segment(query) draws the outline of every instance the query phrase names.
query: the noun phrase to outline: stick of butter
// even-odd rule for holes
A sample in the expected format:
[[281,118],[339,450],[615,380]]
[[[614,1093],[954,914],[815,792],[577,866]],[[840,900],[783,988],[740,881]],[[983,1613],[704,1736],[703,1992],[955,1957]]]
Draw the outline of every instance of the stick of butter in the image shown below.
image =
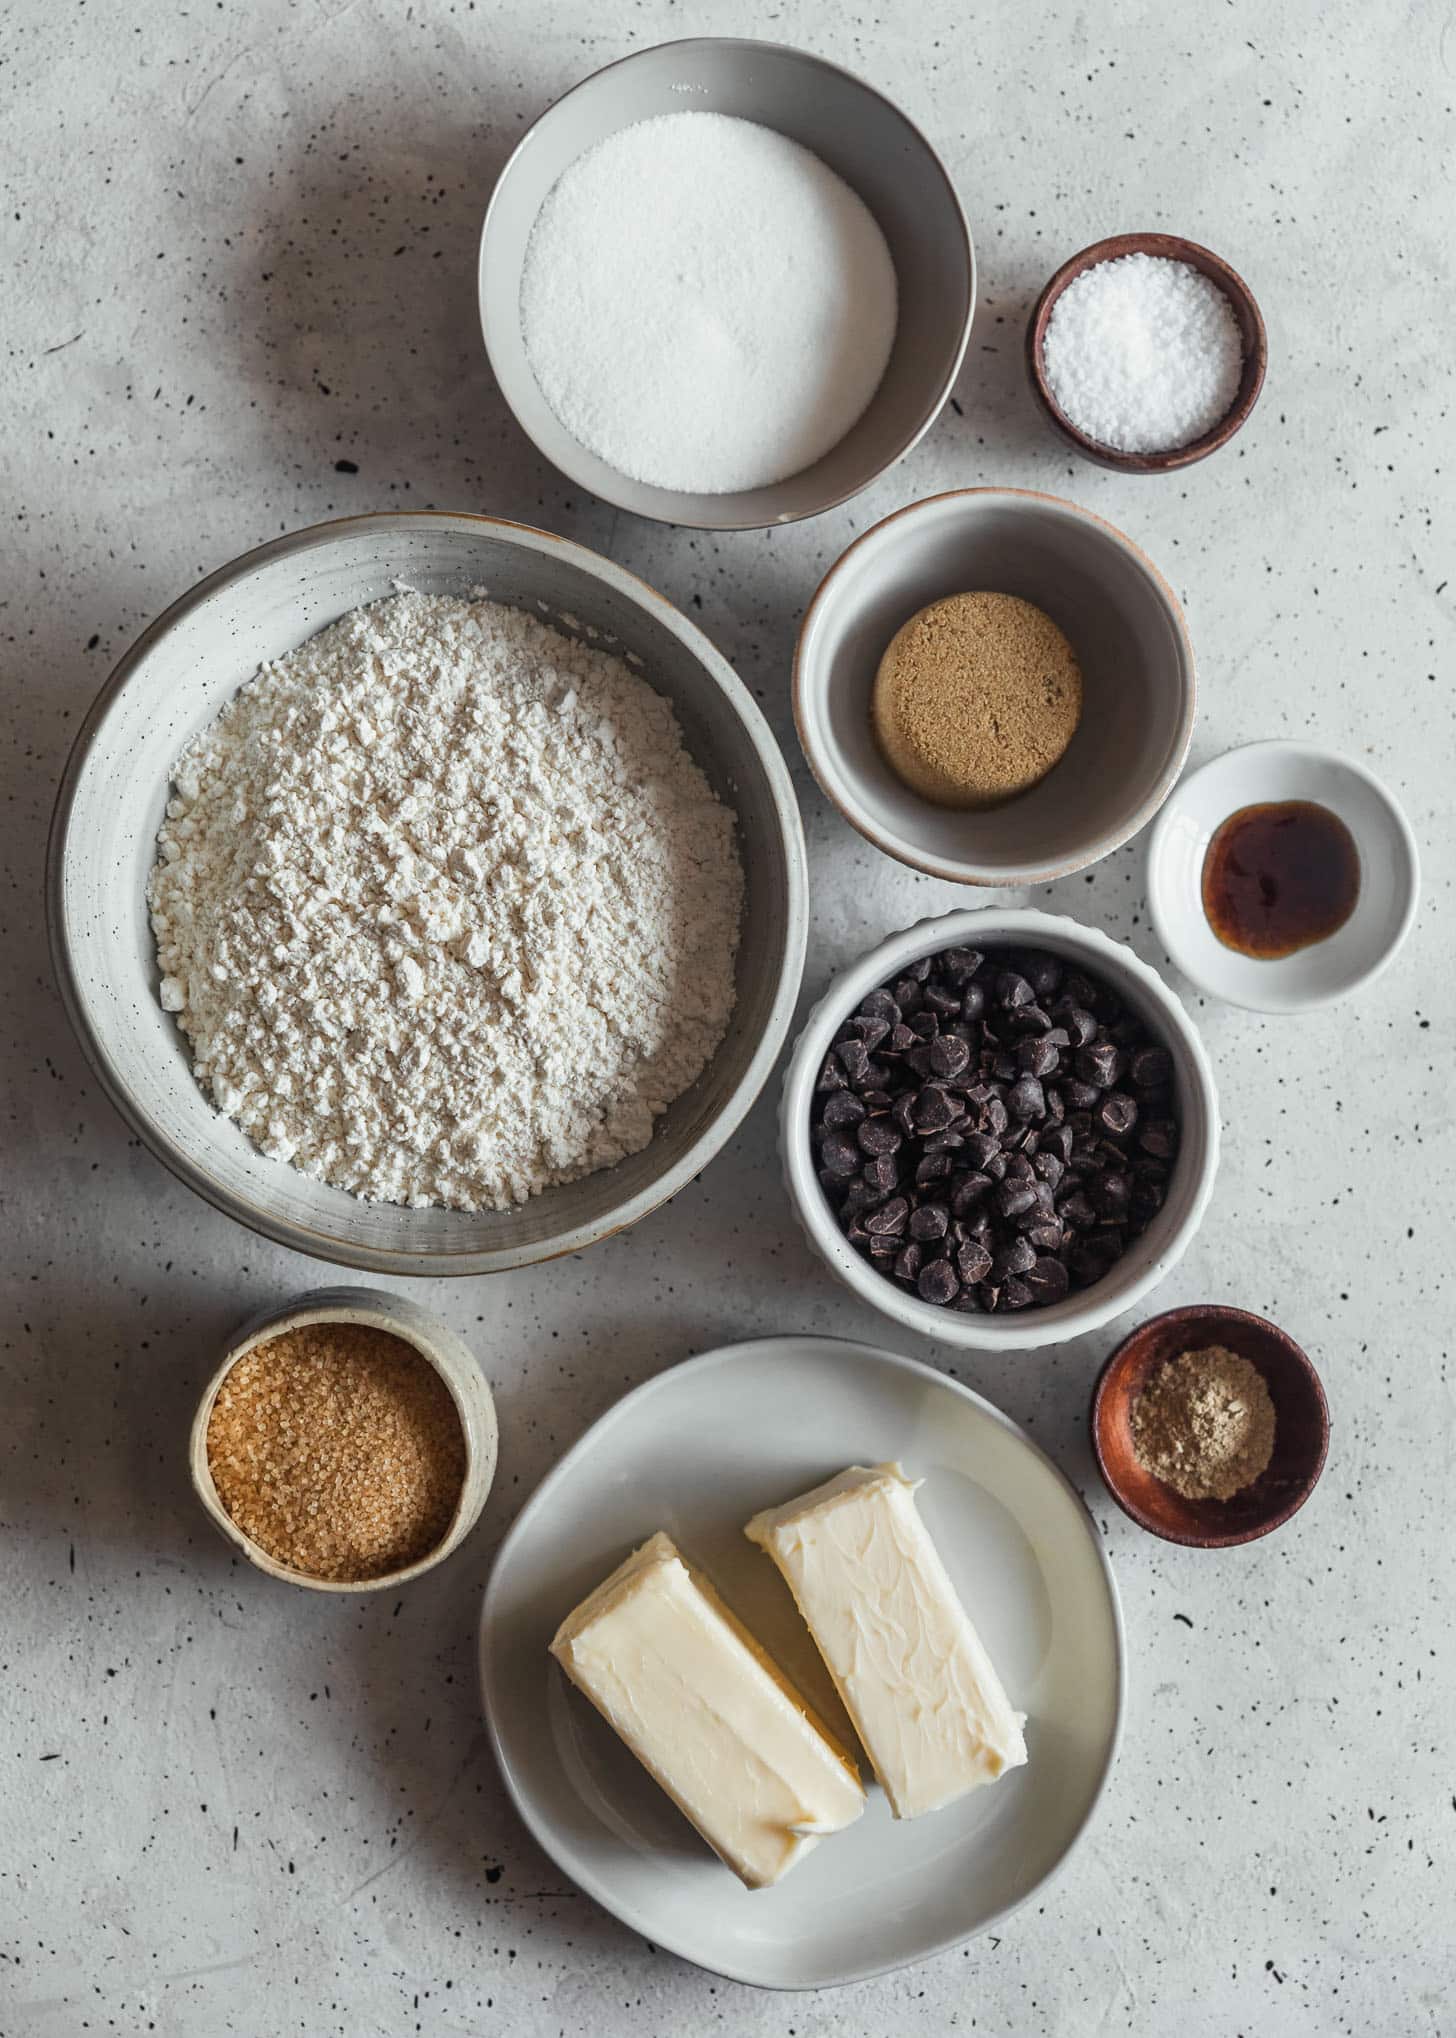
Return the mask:
[[910,1818],[935,1810],[1027,1761],[1022,1715],[1012,1710],[1000,1680],[958,1597],[914,1503],[915,1488],[898,1463],[852,1467],[802,1497],[754,1516],[744,1533],[772,1557],[789,1585],[897,1818]]
[[767,1655],[700,1576],[691,1571],[668,1536],[659,1532],[621,1564],[562,1624],[550,1647],[557,1661],[727,1865],[752,1889],[774,1884],[823,1836],[851,1824],[864,1810],[865,1796],[856,1768]]

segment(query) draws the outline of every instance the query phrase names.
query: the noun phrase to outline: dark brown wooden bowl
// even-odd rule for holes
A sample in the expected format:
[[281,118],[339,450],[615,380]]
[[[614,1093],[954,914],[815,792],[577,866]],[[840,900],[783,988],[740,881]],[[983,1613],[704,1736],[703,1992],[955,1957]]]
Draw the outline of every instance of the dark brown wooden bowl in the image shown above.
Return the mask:
[[[1311,1360],[1287,1334],[1261,1317],[1223,1305],[1195,1305],[1170,1311],[1149,1320],[1117,1345],[1101,1371],[1091,1406],[1091,1440],[1101,1475],[1114,1500],[1131,1519],[1160,1538],[1197,1548],[1222,1548],[1254,1541],[1285,1524],[1309,1498],[1326,1461],[1330,1424],[1325,1392]],[[1186,1499],[1145,1470],[1134,1454],[1131,1427],[1132,1408],[1153,1371],[1168,1358],[1218,1344],[1248,1359],[1263,1375],[1275,1408],[1276,1432],[1272,1463],[1252,1485],[1226,1501]]]
[[[1026,331],[1026,361],[1032,387],[1047,417],[1061,436],[1085,457],[1105,467],[1126,473],[1160,473],[1178,470],[1208,456],[1230,440],[1250,415],[1263,385],[1267,364],[1267,333],[1258,305],[1246,283],[1227,263],[1207,249],[1182,237],[1160,233],[1135,233],[1112,236],[1081,250],[1055,272],[1036,301]],[[1244,368],[1239,390],[1229,411],[1210,432],[1182,447],[1148,453],[1122,452],[1095,441],[1077,429],[1056,404],[1046,378],[1043,351],[1047,325],[1058,297],[1076,277],[1102,262],[1137,253],[1180,261],[1200,271],[1225,292],[1239,327],[1244,349]]]

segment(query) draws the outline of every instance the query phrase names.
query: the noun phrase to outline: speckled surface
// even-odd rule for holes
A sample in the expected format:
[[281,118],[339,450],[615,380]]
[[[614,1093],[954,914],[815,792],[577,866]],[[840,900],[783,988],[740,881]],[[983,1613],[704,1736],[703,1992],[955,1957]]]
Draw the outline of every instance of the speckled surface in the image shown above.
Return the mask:
[[[8,489],[0,925],[4,1093],[0,1716],[0,2033],[17,2038],[96,2032],[662,2034],[1056,2033],[1311,2034],[1449,2030],[1456,1987],[1456,1806],[1448,1549],[1456,1407],[1449,1342],[1452,618],[1456,595],[1450,344],[1434,307],[1449,283],[1455,29],[1435,3],[1385,13],[1276,0],[1135,12],[1113,40],[1070,4],[968,14],[939,0],[841,17],[807,4],[481,6],[296,0],[118,9],[17,0],[0,53]],[[249,1237],[172,1182],[122,1130],[70,1042],[50,979],[38,902],[48,805],[72,729],[112,661],[149,617],[203,572],[271,534],[333,513],[399,503],[489,509],[551,526],[608,552],[682,601],[735,662],[783,736],[803,799],[817,900],[806,1001],[836,962],[959,895],[883,861],[825,809],[797,757],[786,696],[793,624],[820,570],[866,522],[922,492],[985,480],[1068,492],[1144,541],[1185,600],[1204,685],[1193,762],[1252,736],[1312,735],[1367,759],[1404,798],[1426,856],[1422,915],[1399,965],[1349,1006],[1285,1022],[1196,1005],[1226,1101],[1226,1157],[1211,1219],[1160,1301],[1228,1299],[1275,1316],[1317,1358],[1335,1415],[1330,1467],[1311,1505],[1279,1538],[1216,1558],[1152,1543],[1111,1510],[1089,1466],[1085,1403],[1112,1332],[1041,1359],[958,1359],[954,1369],[1021,1419],[1086,1490],[1122,1581],[1134,1672],[1125,1750],[1093,1838],[1045,1899],[992,1937],[916,1972],[817,1998],[767,1997],[711,1980],[655,1951],[569,1889],[505,1807],[478,1718],[471,1646],[480,1587],[505,1524],[547,1466],[629,1384],[714,1341],[781,1329],[824,1329],[912,1348],[827,1279],[788,1221],[765,1097],[731,1151],[668,1209],[587,1257],[514,1277],[414,1288],[475,1343],[496,1390],[503,1469],[482,1525],[460,1556],[396,1602],[315,1603],[233,1563],[188,1496],[184,1448],[190,1411],[224,1333],[249,1311],[333,1277]],[[801,529],[716,540],[638,525],[570,492],[540,465],[494,399],[473,320],[474,241],[493,173],[531,115],[582,73],[638,44],[695,29],[755,28],[860,67],[899,98],[948,154],[977,235],[983,297],[955,411],[864,499]],[[1039,422],[1021,382],[1021,320],[1050,268],[1094,236],[1146,224],[1210,242],[1251,280],[1271,328],[1271,376],[1255,421],[1222,457],[1169,480],[1128,480],[1071,461]],[[1135,847],[1044,895],[1156,955]]]

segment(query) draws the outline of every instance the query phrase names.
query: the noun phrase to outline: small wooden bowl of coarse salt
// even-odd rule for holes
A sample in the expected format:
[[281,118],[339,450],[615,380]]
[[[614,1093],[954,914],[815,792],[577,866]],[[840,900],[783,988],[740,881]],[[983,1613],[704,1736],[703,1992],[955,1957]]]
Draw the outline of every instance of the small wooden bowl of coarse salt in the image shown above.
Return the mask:
[[1194,242],[1162,232],[1114,235],[1085,248],[1057,269],[1034,304],[1026,334],[1026,364],[1035,396],[1057,432],[1086,458],[1111,469],[1131,473],[1164,473],[1184,468],[1225,446],[1251,415],[1267,369],[1267,335],[1259,307],[1247,284],[1222,258]]
[[268,1575],[317,1591],[351,1593],[397,1587],[421,1575],[454,1551],[478,1520],[493,1481],[499,1437],[491,1392],[471,1352],[454,1332],[404,1299],[367,1288],[322,1290],[250,1320],[236,1333],[201,1399],[190,1437],[190,1470],[201,1504],[226,1540]]
[[1282,1526],[1305,1504],[1321,1475],[1328,1449],[1330,1422],[1324,1388],[1310,1359],[1288,1334],[1257,1314],[1210,1303],[1174,1309],[1148,1320],[1117,1345],[1101,1371],[1092,1402],[1091,1437],[1099,1469],[1112,1498],[1129,1517],[1155,1536],[1190,1547],[1214,1550],[1251,1542]]

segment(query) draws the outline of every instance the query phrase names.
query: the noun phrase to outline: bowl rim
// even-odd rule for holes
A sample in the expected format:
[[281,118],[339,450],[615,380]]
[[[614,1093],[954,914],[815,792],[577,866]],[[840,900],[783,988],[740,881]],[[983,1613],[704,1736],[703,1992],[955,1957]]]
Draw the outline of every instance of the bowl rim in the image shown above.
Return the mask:
[[[52,970],[72,1030],[103,1090],[128,1125],[170,1172],[207,1202],[254,1233],[318,1259],[359,1270],[395,1276],[470,1276],[505,1271],[576,1253],[641,1221],[691,1182],[730,1140],[767,1082],[790,1026],[802,978],[808,934],[807,856],[798,806],[784,756],[763,713],[746,686],[704,632],[659,591],[627,569],[570,539],[516,521],[475,512],[389,509],[329,520],[281,535],[239,555],[185,591],[147,625],[114,666],[77,728],[56,793],[46,851],[45,905]],[[540,1245],[495,1247],[458,1252],[360,1245],[284,1216],[236,1194],[165,1135],[121,1081],[108,1046],[89,1018],[72,963],[65,877],[72,810],[95,740],[117,697],[159,640],[210,597],[274,560],[299,555],[366,529],[426,525],[494,532],[535,552],[557,551],[643,609],[659,611],[738,714],[766,776],[783,850],[787,896],[784,964],[765,1026],[740,1078],[721,1108],[676,1163],[625,1203]]]
[[[780,1152],[790,1202],[812,1249],[856,1295],[902,1326],[930,1340],[964,1349],[1011,1352],[1045,1349],[1087,1334],[1135,1307],[1177,1265],[1200,1226],[1211,1198],[1221,1149],[1217,1089],[1203,1040],[1181,1001],[1151,966],[1100,928],[1033,908],[960,908],[920,921],[891,935],[836,973],[804,1021],[785,1070],[779,1113]],[[815,1075],[834,1031],[859,1000],[903,964],[961,941],[976,946],[980,937],[1032,947],[1050,931],[1069,943],[1115,984],[1130,978],[1147,997],[1188,1055],[1208,1129],[1192,1180],[1189,1205],[1161,1253],[1125,1285],[1099,1297],[1111,1276],[1052,1307],[1011,1316],[964,1315],[909,1296],[867,1265],[842,1236],[819,1186],[812,1159],[809,1120]]]
[[[1025,361],[1033,392],[1056,431],[1083,456],[1109,470],[1133,474],[1177,472],[1219,450],[1241,429],[1257,403],[1266,376],[1268,357],[1267,329],[1255,295],[1241,275],[1218,253],[1187,237],[1156,230],[1108,235],[1075,252],[1055,270],[1033,304],[1025,333]],[[1245,364],[1237,394],[1227,413],[1208,431],[1181,447],[1145,452],[1122,451],[1096,441],[1073,424],[1054,398],[1045,374],[1044,335],[1057,299],[1076,277],[1100,263],[1143,252],[1193,266],[1218,284],[1235,309],[1246,348]]]
[[[1420,905],[1420,849],[1408,816],[1385,782],[1365,764],[1340,752],[1296,739],[1261,739],[1220,752],[1182,780],[1155,821],[1146,849],[1146,896],[1152,925],[1175,968],[1203,993],[1237,1009],[1284,1018],[1335,1004],[1373,981],[1390,965],[1411,932]],[[1338,984],[1325,991],[1285,991],[1277,1000],[1260,1002],[1247,995],[1239,996],[1223,981],[1195,966],[1177,921],[1168,909],[1173,890],[1167,876],[1167,848],[1171,830],[1194,787],[1233,760],[1252,753],[1285,757],[1296,763],[1315,762],[1336,768],[1365,783],[1391,819],[1405,854],[1408,880],[1405,900],[1385,944],[1371,964],[1342,978]],[[1195,908],[1202,913],[1201,898]]]
[[[1147,553],[1108,519],[1077,503],[1045,491],[994,485],[975,485],[920,498],[886,515],[855,538],[825,571],[804,610],[795,641],[792,674],[792,707],[800,746],[817,785],[845,821],[884,854],[923,874],[975,888],[1010,889],[1046,884],[1081,871],[1124,846],[1148,825],[1171,794],[1185,763],[1196,724],[1198,686],[1197,661],[1183,609],[1171,585]],[[1129,827],[1099,836],[1089,850],[1064,860],[1033,863],[1018,872],[999,872],[966,860],[930,856],[880,829],[865,813],[851,787],[832,775],[810,730],[805,704],[811,635],[819,625],[837,577],[857,551],[903,519],[917,517],[941,505],[986,497],[1049,505],[1091,525],[1128,554],[1164,602],[1180,647],[1184,686],[1176,743],[1154,785],[1139,804]]]
[[[187,1440],[188,1469],[196,1498],[222,1538],[266,1575],[317,1593],[350,1596],[408,1584],[450,1557],[475,1527],[493,1485],[498,1459],[498,1427],[491,1389],[462,1338],[405,1298],[382,1291],[341,1287],[316,1291],[258,1311],[236,1327],[226,1340],[223,1356],[199,1398]],[[223,1505],[212,1476],[207,1441],[212,1411],[221,1387],[235,1365],[260,1344],[298,1328],[320,1323],[359,1324],[386,1332],[412,1347],[442,1381],[455,1407],[466,1449],[459,1499],[439,1543],[412,1563],[376,1577],[352,1581],[327,1579],[297,1569],[276,1558],[237,1524]],[[479,1396],[479,1406],[471,1408],[456,1372],[474,1369],[470,1393]],[[463,1360],[450,1347],[458,1343]]]
[[[1219,1549],[1238,1547],[1256,1541],[1285,1525],[1306,1504],[1322,1474],[1327,1460],[1331,1426],[1327,1396],[1320,1375],[1306,1352],[1289,1333],[1265,1317],[1229,1304],[1184,1304],[1148,1318],[1120,1340],[1101,1366],[1090,1401],[1089,1430],[1093,1454],[1103,1485],[1120,1510],[1145,1531],[1164,1541],[1190,1548]],[[1194,1322],[1204,1326],[1230,1322],[1254,1328],[1284,1350],[1313,1392],[1320,1416],[1320,1444],[1314,1463],[1293,1497],[1281,1503],[1266,1519],[1241,1530],[1224,1534],[1174,1530],[1158,1524],[1123,1490],[1106,1463],[1101,1438],[1112,1377],[1140,1338],[1156,1327]]]
[[[897,102],[858,74],[811,51],[773,39],[738,36],[691,36],[670,39],[631,51],[587,74],[550,102],[531,122],[496,175],[482,222],[476,268],[477,307],[486,354],[499,393],[518,429],[543,460],[579,487],[618,510],[669,527],[715,531],[772,529],[820,516],[861,494],[916,446],[937,421],[955,387],[965,360],[978,301],[978,275],[973,237],[956,186],[942,158],[919,126]],[[610,73],[668,50],[684,50],[734,47],[773,60],[784,56],[845,80],[886,107],[924,151],[944,190],[964,260],[966,284],[959,339],[953,358],[910,432],[884,461],[852,485],[830,493],[804,509],[775,515],[694,516],[685,512],[691,491],[662,491],[682,498],[676,511],[649,511],[599,487],[600,476],[588,473],[574,460],[559,460],[542,448],[516,409],[500,375],[486,310],[486,277],[491,227],[499,196],[542,123],[570,98],[598,85]],[[730,491],[714,499],[726,505],[758,490]]]

